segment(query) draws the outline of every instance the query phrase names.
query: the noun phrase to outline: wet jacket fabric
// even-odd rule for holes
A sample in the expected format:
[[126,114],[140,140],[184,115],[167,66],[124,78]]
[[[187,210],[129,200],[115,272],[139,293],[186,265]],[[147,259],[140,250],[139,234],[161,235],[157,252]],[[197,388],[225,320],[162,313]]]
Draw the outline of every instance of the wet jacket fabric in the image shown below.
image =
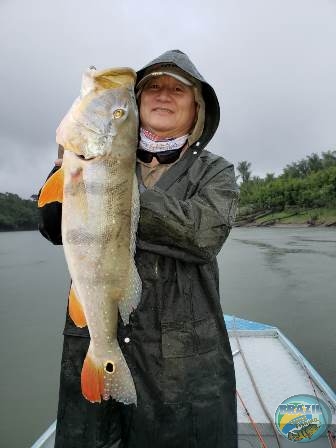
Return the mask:
[[[111,400],[98,404],[90,403],[82,397],[80,389],[80,373],[89,343],[88,330],[76,328],[67,314],[61,370],[56,448],[96,447],[113,448],[205,448],[237,448],[237,432],[234,366],[220,302],[216,256],[229,234],[235,214],[238,193],[232,164],[204,149],[218,125],[219,113],[217,98],[212,97],[211,101],[205,101],[206,105],[207,123],[211,123],[213,132],[206,126],[201,138],[190,147],[181,160],[166,171],[152,189],[144,190],[140,196],[140,219],[137,238],[136,263],[142,282],[143,290],[140,304],[130,317],[129,326],[119,322],[118,339],[135,382],[138,400],[137,406],[126,406]],[[50,204],[41,210],[40,232],[55,244],[61,244],[61,231],[60,226],[61,208],[60,204]],[[171,61],[192,74],[188,57],[180,52],[172,51],[162,56],[165,61]],[[139,78],[145,73],[140,71]]]

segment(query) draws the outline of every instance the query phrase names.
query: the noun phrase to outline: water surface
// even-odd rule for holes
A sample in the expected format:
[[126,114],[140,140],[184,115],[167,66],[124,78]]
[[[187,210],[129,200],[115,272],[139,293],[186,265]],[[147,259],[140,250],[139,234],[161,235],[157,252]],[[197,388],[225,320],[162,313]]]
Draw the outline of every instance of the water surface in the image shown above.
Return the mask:
[[[335,369],[336,337],[335,317],[336,313],[335,293],[336,289],[336,231],[332,229],[278,229],[240,228],[233,230],[218,257],[221,276],[220,284],[223,309],[225,313],[278,326],[303,353],[332,387],[336,387]],[[1,446],[15,448],[29,447],[32,443],[56,417],[59,371],[63,328],[69,279],[61,247],[53,246],[41,237],[38,232],[9,232],[0,234],[0,273],[1,383]]]

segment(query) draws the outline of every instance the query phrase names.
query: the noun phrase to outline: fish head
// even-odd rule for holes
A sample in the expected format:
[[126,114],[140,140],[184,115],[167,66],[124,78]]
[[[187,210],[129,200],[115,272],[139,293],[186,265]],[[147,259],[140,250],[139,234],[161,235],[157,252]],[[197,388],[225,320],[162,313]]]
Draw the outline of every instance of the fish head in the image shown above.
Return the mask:
[[94,69],[88,69],[83,75],[82,79],[81,94],[75,101],[56,131],[56,141],[67,150],[71,151],[86,160],[99,157],[110,156],[114,150],[135,152],[138,130],[138,112],[134,89],[136,74],[131,68],[116,68],[98,71]]

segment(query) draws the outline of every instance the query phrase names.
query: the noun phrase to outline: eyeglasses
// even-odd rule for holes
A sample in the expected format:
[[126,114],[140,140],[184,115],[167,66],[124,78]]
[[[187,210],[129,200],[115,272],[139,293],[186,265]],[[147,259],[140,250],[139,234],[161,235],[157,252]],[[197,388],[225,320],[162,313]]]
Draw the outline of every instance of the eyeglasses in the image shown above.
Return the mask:
[[143,149],[138,148],[137,151],[137,157],[143,162],[148,163],[152,162],[154,156],[157,159],[160,164],[168,164],[173,163],[178,160],[183,148],[186,145],[184,145],[180,148],[178,148],[174,150],[162,151],[158,153],[154,153]]

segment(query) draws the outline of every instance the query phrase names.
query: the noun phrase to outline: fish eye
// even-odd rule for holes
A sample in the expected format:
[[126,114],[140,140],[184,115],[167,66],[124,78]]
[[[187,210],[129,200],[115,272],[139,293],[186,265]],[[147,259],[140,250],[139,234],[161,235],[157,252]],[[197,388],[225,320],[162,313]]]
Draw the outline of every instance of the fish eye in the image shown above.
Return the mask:
[[113,118],[115,119],[119,119],[124,116],[125,112],[124,110],[119,108],[120,109],[115,109],[112,114]]

